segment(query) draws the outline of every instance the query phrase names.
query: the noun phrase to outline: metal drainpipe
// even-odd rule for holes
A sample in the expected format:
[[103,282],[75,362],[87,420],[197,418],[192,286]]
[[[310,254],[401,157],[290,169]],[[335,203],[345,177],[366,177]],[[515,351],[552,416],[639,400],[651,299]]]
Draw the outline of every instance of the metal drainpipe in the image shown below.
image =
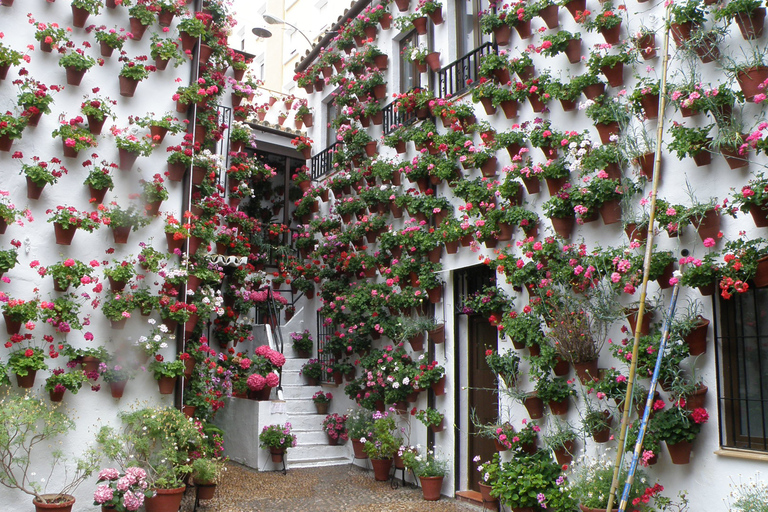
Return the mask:
[[[192,172],[191,171],[187,173],[184,183],[184,189],[185,193],[181,195],[181,212],[188,210],[191,205],[192,183]],[[202,38],[198,36],[198,43],[193,55],[190,73],[189,85],[196,82],[199,72],[199,59],[200,47],[202,43]],[[179,410],[183,410],[184,386],[184,381],[186,378],[182,376],[181,382],[177,381],[174,396],[174,402]],[[177,336],[177,353],[184,352],[186,348],[186,335]],[[193,141],[196,124],[197,116],[197,104],[193,106],[192,124],[192,129]],[[203,0],[195,0],[194,5],[195,11],[202,11]],[[188,237],[186,243],[187,255],[189,247],[189,238]]]

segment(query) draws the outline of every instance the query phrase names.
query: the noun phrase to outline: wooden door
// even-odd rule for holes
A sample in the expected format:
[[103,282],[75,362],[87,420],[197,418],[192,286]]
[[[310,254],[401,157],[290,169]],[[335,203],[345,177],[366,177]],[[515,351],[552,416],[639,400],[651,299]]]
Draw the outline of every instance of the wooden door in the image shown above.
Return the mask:
[[[469,354],[468,401],[466,408],[467,418],[473,411],[479,423],[495,423],[498,418],[498,396],[496,392],[495,376],[486,363],[485,354],[487,349],[497,350],[497,329],[491,325],[485,318],[478,316],[469,316],[468,350]],[[475,429],[470,420],[469,430],[470,434],[467,454],[468,474],[470,479],[469,486],[472,490],[479,491],[476,465],[473,461],[474,456],[480,455],[482,461],[490,460],[496,451],[493,440],[474,435]]]

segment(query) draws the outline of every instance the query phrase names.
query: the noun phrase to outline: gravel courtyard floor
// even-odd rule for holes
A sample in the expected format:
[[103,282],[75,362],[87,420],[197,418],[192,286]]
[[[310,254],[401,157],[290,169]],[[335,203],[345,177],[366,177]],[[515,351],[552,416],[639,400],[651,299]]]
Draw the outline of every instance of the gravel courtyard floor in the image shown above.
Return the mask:
[[[353,465],[349,465],[302,469],[290,469],[286,475],[278,472],[258,472],[234,463],[228,463],[223,485],[217,489],[215,499],[206,502],[201,500],[198,512],[327,512],[334,511],[357,512],[399,512],[403,511],[438,512],[456,512],[479,511],[480,508],[445,497],[436,502],[423,501],[421,489],[403,488],[391,489],[389,482],[375,482],[372,472]],[[184,512],[192,512],[194,505],[194,490],[189,488],[181,509]]]

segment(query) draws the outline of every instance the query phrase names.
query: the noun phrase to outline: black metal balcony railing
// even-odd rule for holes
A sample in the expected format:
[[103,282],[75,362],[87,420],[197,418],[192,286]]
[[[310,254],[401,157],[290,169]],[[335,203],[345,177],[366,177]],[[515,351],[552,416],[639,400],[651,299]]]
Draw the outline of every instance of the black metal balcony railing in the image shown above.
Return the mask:
[[478,81],[478,75],[482,57],[492,52],[494,48],[494,44],[487,42],[474,50],[446,66],[438,72],[438,96],[444,98],[450,96],[454,96],[474,86]]
[[416,123],[417,119],[415,112],[402,110],[398,111],[395,107],[397,100],[396,100],[382,108],[384,121],[383,124],[383,132],[385,136],[401,125],[406,126]]
[[338,150],[341,144],[340,142],[336,142],[321,152],[315,155],[311,159],[311,164],[310,168],[311,176],[310,176],[312,180],[316,180],[329,173],[333,168],[333,161],[336,150]]

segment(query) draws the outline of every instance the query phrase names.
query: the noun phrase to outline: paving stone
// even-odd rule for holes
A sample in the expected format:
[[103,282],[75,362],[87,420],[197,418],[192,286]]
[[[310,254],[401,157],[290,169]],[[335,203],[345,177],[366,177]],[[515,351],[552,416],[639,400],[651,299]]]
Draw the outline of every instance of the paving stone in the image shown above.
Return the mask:
[[[421,489],[408,487],[392,489],[389,482],[375,482],[372,472],[353,465],[346,465],[314,468],[290,469],[285,476],[280,472],[259,472],[234,463],[228,463],[226,473],[214,499],[200,504],[198,512],[324,512],[338,510],[350,512],[458,512],[479,511],[479,507],[445,497],[435,503],[423,500]],[[189,489],[182,505],[181,512],[192,512],[194,505],[194,489]]]

